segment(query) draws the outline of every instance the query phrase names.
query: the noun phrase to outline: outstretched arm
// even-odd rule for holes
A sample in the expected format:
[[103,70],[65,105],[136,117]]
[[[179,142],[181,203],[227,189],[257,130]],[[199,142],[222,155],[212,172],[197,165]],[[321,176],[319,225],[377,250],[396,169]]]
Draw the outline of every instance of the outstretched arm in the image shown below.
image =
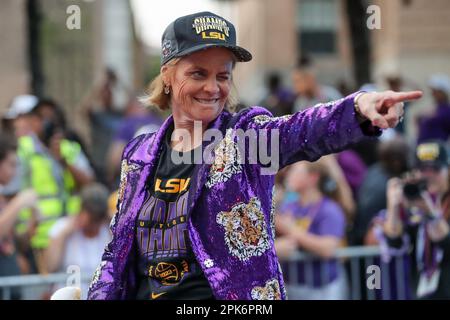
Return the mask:
[[5,206],[1,212],[0,217],[0,238],[1,238],[8,234],[14,227],[14,225],[21,210],[26,208],[30,208],[36,205],[37,201],[37,195],[35,191],[30,189],[22,191],[16,196]]
[[349,146],[366,138],[379,136],[382,129],[396,126],[403,115],[403,101],[418,99],[423,94],[419,91],[403,92],[384,91],[379,93],[357,92],[339,100],[324,104],[319,104],[315,106],[288,116],[278,117],[271,117],[267,115],[262,115],[260,111],[251,118],[248,128],[257,130],[264,129],[270,131],[270,139],[278,137],[278,149],[271,148],[271,152],[279,152],[279,169],[295,162],[303,160],[314,161],[324,155],[341,151]]

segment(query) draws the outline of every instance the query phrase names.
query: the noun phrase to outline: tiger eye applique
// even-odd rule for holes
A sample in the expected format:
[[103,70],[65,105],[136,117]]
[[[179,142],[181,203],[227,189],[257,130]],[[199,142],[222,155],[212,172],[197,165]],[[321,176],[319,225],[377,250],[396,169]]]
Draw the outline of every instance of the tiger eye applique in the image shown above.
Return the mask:
[[237,143],[233,140],[232,135],[232,130],[228,129],[224,139],[218,144],[214,150],[214,161],[211,166],[206,184],[206,188],[210,188],[220,183],[228,181],[232,175],[242,172],[241,157]]
[[255,256],[260,256],[270,248],[269,237],[264,215],[262,211],[260,201],[256,198],[252,198],[249,203],[240,203],[232,207],[231,211],[223,211],[218,214],[216,218],[217,223],[221,225],[224,229],[224,239],[230,253],[242,261],[246,261]]

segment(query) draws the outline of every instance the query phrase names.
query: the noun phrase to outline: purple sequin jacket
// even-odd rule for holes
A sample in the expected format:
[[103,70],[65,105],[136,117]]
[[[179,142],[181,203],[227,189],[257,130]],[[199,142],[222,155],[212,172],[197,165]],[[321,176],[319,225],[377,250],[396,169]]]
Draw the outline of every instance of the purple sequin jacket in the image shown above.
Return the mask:
[[[301,160],[313,161],[324,155],[340,151],[368,136],[379,136],[380,130],[367,122],[360,125],[356,119],[353,100],[356,93],[337,101],[319,105],[289,116],[273,117],[265,108],[251,107],[234,114],[224,111],[210,124],[209,128],[219,129],[225,137],[213,148],[213,163],[197,165],[191,183],[188,231],[193,251],[217,299],[286,299],[283,277],[274,247],[274,209],[273,196],[274,176],[261,174],[262,164],[241,163],[241,157],[249,155],[240,154],[236,145],[235,129],[266,129],[269,133],[278,128],[280,141],[279,148],[279,168]],[[95,273],[89,290],[88,299],[135,299],[137,282],[137,260],[135,234],[136,220],[147,193],[146,182],[156,165],[164,135],[173,120],[171,115],[156,133],[139,136],[130,142],[124,150],[117,213],[111,223],[112,239],[106,247],[100,264]]]

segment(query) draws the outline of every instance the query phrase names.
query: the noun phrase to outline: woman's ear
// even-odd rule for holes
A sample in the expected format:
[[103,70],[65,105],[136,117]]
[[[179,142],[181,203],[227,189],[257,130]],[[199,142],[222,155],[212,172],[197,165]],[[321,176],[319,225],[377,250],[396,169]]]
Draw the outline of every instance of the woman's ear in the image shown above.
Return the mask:
[[168,85],[170,86],[168,67],[167,65],[163,65],[160,70],[160,72],[164,85]]

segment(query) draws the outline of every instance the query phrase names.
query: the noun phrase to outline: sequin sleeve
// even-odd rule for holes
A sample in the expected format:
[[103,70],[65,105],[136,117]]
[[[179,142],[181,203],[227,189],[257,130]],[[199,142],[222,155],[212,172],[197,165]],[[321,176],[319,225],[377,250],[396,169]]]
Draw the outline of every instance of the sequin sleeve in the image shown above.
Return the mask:
[[371,125],[369,121],[360,124],[356,118],[354,107],[354,97],[359,93],[357,92],[344,98],[324,104],[319,104],[299,112],[293,114],[280,117],[272,117],[269,112],[251,117],[249,127],[258,130],[270,130],[272,138],[274,129],[278,131],[280,169],[288,165],[301,160],[314,161],[324,155],[341,151],[356,143],[361,141],[365,138],[378,136],[382,133],[380,129]]

